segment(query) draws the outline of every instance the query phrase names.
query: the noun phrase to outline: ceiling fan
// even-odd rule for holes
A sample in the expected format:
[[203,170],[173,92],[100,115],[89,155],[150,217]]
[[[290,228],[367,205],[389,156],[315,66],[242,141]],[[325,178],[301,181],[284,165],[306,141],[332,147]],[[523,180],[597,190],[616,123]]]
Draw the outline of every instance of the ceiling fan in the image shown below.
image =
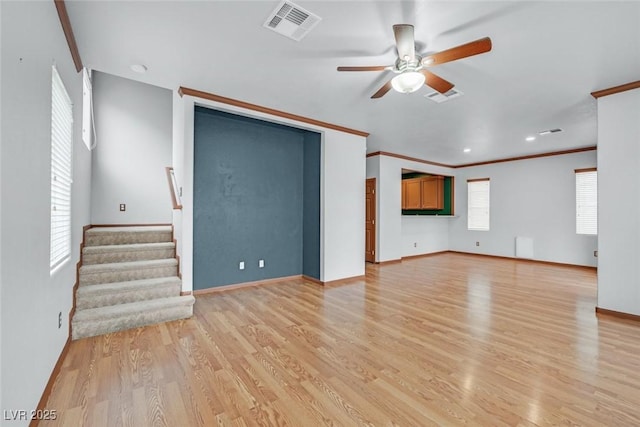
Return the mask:
[[338,66],[337,71],[393,71],[397,75],[387,82],[375,93],[370,97],[373,99],[382,97],[392,88],[401,93],[413,93],[425,84],[443,94],[452,89],[455,85],[427,70],[427,68],[490,51],[492,47],[491,39],[487,37],[446,50],[424,56],[417,54],[415,50],[414,27],[409,24],[398,24],[393,26],[398,58],[393,65],[385,66]]

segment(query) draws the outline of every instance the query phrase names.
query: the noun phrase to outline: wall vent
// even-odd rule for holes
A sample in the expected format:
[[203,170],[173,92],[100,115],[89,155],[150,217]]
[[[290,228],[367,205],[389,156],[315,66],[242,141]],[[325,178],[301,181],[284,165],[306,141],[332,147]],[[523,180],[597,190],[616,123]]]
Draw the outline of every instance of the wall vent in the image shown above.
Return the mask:
[[437,103],[442,103],[454,98],[458,97],[463,95],[463,92],[460,91],[453,88],[446,92],[447,93],[442,94],[436,91],[425,95],[425,97]]
[[515,257],[517,258],[534,259],[534,243],[533,238],[520,236],[515,237]]
[[264,23],[264,27],[272,30],[293,40],[299,41],[305,36],[320,22],[321,18],[297,5],[287,1],[282,1],[273,11]]

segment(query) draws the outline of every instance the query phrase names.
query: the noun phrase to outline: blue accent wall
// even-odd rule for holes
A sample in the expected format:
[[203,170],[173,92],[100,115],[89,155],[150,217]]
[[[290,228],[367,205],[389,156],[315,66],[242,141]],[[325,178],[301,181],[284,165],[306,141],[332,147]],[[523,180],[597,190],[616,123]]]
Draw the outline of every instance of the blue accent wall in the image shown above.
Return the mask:
[[305,132],[304,136],[303,185],[303,274],[320,280],[320,176],[321,142],[321,135],[314,132]]
[[[195,290],[226,285],[301,274],[308,270],[313,277],[319,277],[319,229],[320,135],[298,129],[196,106],[194,129],[194,246],[193,265]],[[258,268],[259,259],[265,259],[265,268]],[[245,270],[239,270],[239,261],[245,261]]]

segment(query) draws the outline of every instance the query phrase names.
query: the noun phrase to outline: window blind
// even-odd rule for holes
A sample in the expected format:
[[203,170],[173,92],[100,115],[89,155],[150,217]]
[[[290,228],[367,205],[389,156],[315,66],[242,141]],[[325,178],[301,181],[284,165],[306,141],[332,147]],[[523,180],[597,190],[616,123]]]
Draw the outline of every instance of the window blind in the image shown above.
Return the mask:
[[490,230],[490,183],[489,179],[483,179],[479,180],[468,180],[468,230]]
[[589,170],[583,171],[577,170],[575,174],[576,190],[576,234],[597,235],[597,170]]
[[50,269],[54,269],[69,257],[71,249],[71,199],[72,165],[73,113],[70,98],[54,65],[52,71],[51,157],[51,214],[50,249]]

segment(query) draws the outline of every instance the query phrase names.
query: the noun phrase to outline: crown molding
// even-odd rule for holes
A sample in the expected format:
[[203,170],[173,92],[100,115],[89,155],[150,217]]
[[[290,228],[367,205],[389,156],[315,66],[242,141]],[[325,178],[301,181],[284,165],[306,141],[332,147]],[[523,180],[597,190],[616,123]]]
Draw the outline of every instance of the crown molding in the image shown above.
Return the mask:
[[596,150],[598,146],[589,146],[580,148],[542,153],[513,157],[497,159],[479,162],[455,165],[450,165],[398,154],[384,151],[378,151],[366,154],[366,157],[385,156],[397,158],[432,165],[451,168],[453,169],[469,167],[499,163],[531,159],[583,152]]
[[598,99],[598,98],[618,93],[635,89],[640,88],[640,80],[638,81],[632,82],[625,84],[593,92],[591,94],[594,98]]
[[79,72],[83,69],[83,65],[74,35],[69,17],[67,12],[66,5],[64,0],[54,0],[54,1],[63,31],[77,72]]
[[514,157],[491,160],[487,161],[463,164],[452,166],[455,168],[461,168],[500,163],[507,162],[532,159],[546,157],[577,153],[596,150],[598,146],[589,146],[580,148],[557,151],[534,154]]
[[179,96],[191,96],[238,107],[267,114],[317,126],[364,137],[368,137],[369,133],[344,127],[298,115],[238,100],[221,96],[211,93],[184,87],[181,86],[178,90]]
[[382,151],[375,151],[377,152],[368,153],[365,157],[372,157],[380,155],[402,159],[430,165],[451,168],[455,168],[455,166],[426,160],[418,158],[403,155],[390,152]]

